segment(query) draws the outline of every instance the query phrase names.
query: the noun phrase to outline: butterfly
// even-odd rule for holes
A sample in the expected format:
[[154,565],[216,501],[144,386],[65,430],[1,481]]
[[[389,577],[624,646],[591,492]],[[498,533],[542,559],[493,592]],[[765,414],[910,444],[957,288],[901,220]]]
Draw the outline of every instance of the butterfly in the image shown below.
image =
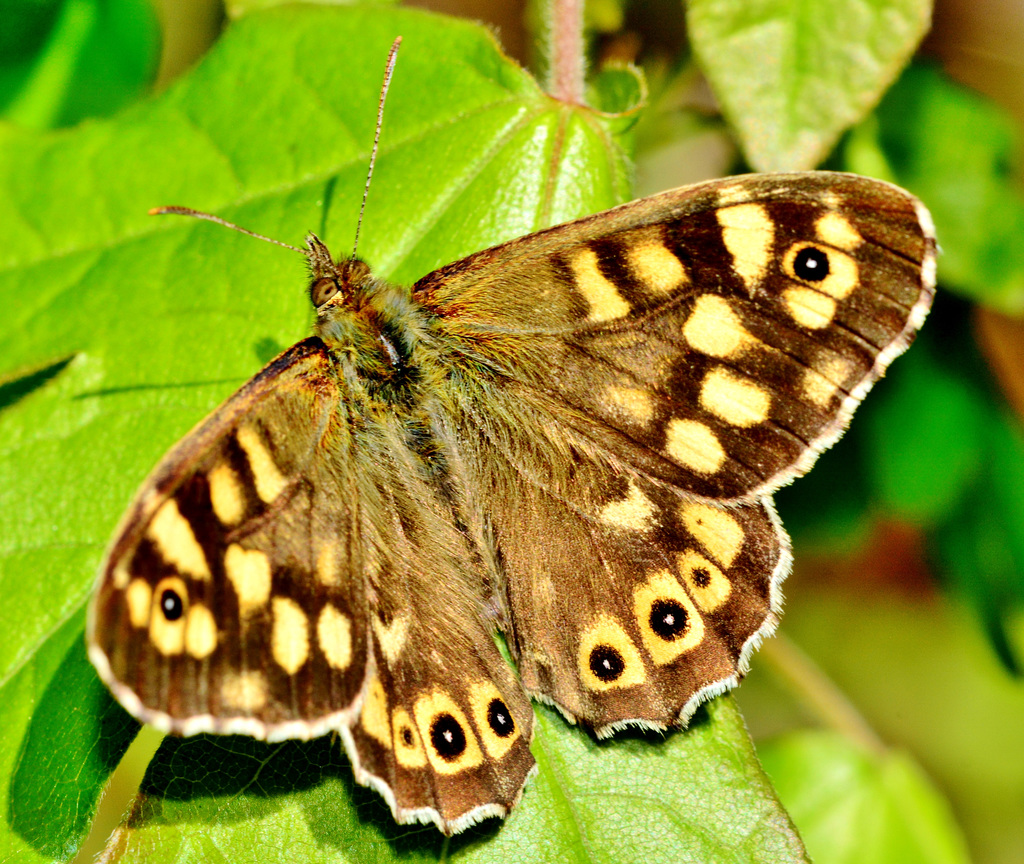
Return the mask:
[[[934,293],[936,244],[931,218],[919,200],[893,185],[849,174],[810,172],[732,177],[669,191],[484,250],[436,270],[407,288],[379,279],[355,256],[336,260],[315,234],[305,241],[315,332],[277,357],[170,451],[145,481],[117,530],[99,573],[86,628],[90,659],[117,699],[136,717],[167,732],[243,734],[270,741],[338,733],[358,781],[381,792],[398,822],[434,822],[445,834],[511,811],[534,768],[532,697],[605,736],[630,725],[658,729],[685,725],[700,703],[737,685],[755,648],[778,624],[791,549],[770,496],[802,473],[841,435],[858,403],[922,325]],[[517,670],[506,662],[494,636],[500,633]]]

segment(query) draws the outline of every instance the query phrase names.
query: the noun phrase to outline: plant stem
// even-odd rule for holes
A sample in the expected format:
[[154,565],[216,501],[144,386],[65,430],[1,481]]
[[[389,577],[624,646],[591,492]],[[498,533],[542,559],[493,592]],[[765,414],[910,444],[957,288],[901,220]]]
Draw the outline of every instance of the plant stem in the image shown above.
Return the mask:
[[566,103],[583,105],[584,96],[584,74],[585,66],[583,28],[584,0],[550,0],[548,14],[549,26],[548,31],[550,67],[548,89],[552,96]]
[[766,640],[759,652],[759,657],[770,664],[775,675],[797,699],[810,708],[824,725],[844,735],[871,752],[881,756],[889,752],[886,745],[846,696],[809,656],[784,635],[776,634],[773,638]]

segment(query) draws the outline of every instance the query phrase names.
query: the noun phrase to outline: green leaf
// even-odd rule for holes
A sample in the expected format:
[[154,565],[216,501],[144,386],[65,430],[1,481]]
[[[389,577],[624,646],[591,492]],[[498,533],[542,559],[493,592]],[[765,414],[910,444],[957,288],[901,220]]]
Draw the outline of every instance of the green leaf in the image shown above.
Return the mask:
[[[964,602],[884,576],[903,571],[907,565],[897,559],[888,570],[865,573],[867,583],[830,579],[827,569],[805,576],[799,571],[787,585],[787,608],[783,623],[784,633],[811,656],[882,739],[912,753],[951,804],[977,862],[1015,862],[1024,844],[1024,798],[1019,793],[1024,753],[1021,719],[1024,714],[1024,688],[1001,668]],[[756,739],[760,730],[777,735],[782,722],[806,724],[809,704],[802,695],[795,706],[791,697],[781,698],[763,659],[757,656],[751,674],[736,696]],[[814,857],[799,813],[792,814]],[[770,757],[759,739],[758,750],[767,767]]]
[[[96,697],[100,684],[81,656],[81,613],[105,544],[134,490],[164,451],[259,368],[272,353],[306,335],[310,319],[300,256],[205,223],[144,215],[154,205],[185,204],[214,212],[267,235],[296,243],[311,228],[343,254],[353,241],[384,59],[395,34],[405,38],[392,87],[359,253],[382,276],[405,282],[487,245],[612,205],[628,196],[628,159],[614,133],[621,120],[556,103],[501,52],[486,29],[413,11],[285,6],[239,20],[201,65],[165,94],[116,117],[56,136],[0,128],[0,251],[0,297],[8,312],[0,326],[0,600],[5,610],[0,672],[9,723],[3,727],[0,786],[14,796],[8,814],[48,800],[51,813],[36,832],[8,819],[0,828],[0,849],[30,859],[72,852],[111,760],[131,735],[122,715]],[[447,844],[433,828],[396,827],[378,794],[353,785],[349,769],[329,740],[271,746],[239,738],[168,739],[149,772],[144,794],[115,851],[142,860],[393,860],[398,857],[527,860],[518,852],[611,861],[645,860],[667,846],[702,859],[801,861],[801,846],[762,774],[731,700],[716,701],[690,731],[661,742],[629,738],[602,745],[542,709],[535,747],[542,768],[508,826],[489,825]],[[72,687],[83,724],[68,730],[80,742],[47,764],[43,734],[63,716],[46,696]],[[100,728],[104,759],[87,756]],[[58,780],[68,788],[50,800],[44,790]]]
[[[1024,233],[1024,201],[1019,192],[1019,136],[1016,123],[1007,113],[983,97],[952,82],[935,68],[915,65],[905,73],[879,106],[876,121],[853,137],[856,148],[867,149],[863,137],[873,138],[891,165],[893,179],[922,198],[933,214],[940,245],[939,276],[942,284],[968,298],[1015,316],[1024,311],[1024,246],[1019,242]],[[863,170],[862,160],[847,161],[849,170]]]
[[122,837],[125,861],[174,862],[201,860],[214,847],[225,860],[238,860],[259,847],[262,862],[336,862],[432,861],[438,859],[476,864],[487,862],[527,862],[754,861],[774,862],[803,860],[798,839],[776,805],[774,794],[754,759],[740,716],[731,699],[719,699],[697,717],[689,731],[668,736],[624,736],[600,744],[547,708],[540,708],[533,750],[540,766],[539,776],[527,786],[523,802],[503,826],[493,820],[447,841],[432,827],[395,825],[378,795],[354,784],[347,763],[330,739],[269,745],[243,738],[168,739],[151,768],[129,834]]
[[0,778],[0,809],[6,816],[0,835],[0,859],[7,861],[16,853],[19,861],[64,860],[72,856],[89,828],[97,799],[109,775],[139,728],[101,685],[88,662],[82,637],[83,620],[80,613],[61,626],[21,667],[0,684]]
[[[233,19],[240,18],[245,15],[294,2],[294,0],[225,0],[225,9],[229,17]],[[396,5],[400,0],[302,0],[307,4],[315,4],[335,6],[376,5]]]
[[598,73],[588,86],[587,104],[607,114],[609,120],[614,120],[614,130],[620,133],[626,131],[635,125],[646,102],[647,96],[646,82],[641,71],[634,66],[605,66]]
[[932,3],[927,0],[838,0],[826,3],[808,3],[797,0],[693,0],[688,5],[687,21],[693,46],[726,116],[735,128],[748,162],[757,170],[796,170],[813,168],[829,153],[843,131],[864,117],[899,74],[929,27]]
[[[0,53],[0,104],[4,118],[17,124],[38,129],[72,125],[89,116],[107,116],[140,95],[152,80],[159,54],[159,32],[151,4],[143,0],[66,0],[62,3],[15,3],[4,6],[4,29],[28,38]],[[28,45],[36,50],[28,54]]]
[[834,732],[795,732],[758,748],[762,761],[794,819],[816,864],[915,864],[968,864],[967,850],[948,806],[919,768],[907,755],[897,752],[882,754],[869,753]]

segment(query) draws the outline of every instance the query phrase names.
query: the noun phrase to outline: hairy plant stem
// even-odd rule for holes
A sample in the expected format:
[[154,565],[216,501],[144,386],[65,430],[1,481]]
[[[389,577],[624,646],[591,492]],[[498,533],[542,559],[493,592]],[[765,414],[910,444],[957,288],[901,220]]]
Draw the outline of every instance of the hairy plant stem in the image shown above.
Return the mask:
[[583,23],[584,0],[548,0],[546,13],[547,21],[547,49],[549,61],[548,90],[553,97],[570,104],[584,104],[584,79],[585,67]]

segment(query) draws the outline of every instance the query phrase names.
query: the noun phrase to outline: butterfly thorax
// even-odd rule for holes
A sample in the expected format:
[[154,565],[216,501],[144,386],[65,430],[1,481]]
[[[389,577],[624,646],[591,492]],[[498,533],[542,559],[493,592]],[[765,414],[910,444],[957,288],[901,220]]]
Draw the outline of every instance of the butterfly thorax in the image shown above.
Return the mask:
[[372,401],[392,406],[413,404],[419,401],[423,381],[424,337],[428,330],[425,310],[411,299],[409,290],[374,277],[366,263],[353,257],[334,263],[320,241],[310,236],[310,299],[318,311],[314,331],[323,341],[351,386]]

